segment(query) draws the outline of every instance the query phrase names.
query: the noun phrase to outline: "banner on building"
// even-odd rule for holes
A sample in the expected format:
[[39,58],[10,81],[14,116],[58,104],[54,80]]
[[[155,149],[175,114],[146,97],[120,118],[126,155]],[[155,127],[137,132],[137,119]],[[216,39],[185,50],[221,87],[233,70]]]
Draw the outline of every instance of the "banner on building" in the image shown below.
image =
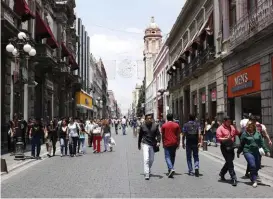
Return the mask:
[[202,93],[202,99],[201,97],[202,101],[202,104],[205,104],[206,102],[206,97],[205,93]]
[[213,89],[211,92],[211,101],[216,101],[217,98],[216,89]]

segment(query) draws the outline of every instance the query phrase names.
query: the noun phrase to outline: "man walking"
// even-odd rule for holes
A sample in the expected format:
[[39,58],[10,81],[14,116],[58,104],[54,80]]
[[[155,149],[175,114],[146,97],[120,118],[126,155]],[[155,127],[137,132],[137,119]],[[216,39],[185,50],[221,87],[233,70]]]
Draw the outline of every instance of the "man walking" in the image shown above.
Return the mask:
[[[191,176],[196,175],[194,176],[199,177],[199,148],[202,142],[201,132],[201,128],[195,121],[195,116],[194,116],[190,114],[189,117],[189,121],[183,125],[183,130],[182,145],[183,149],[186,149],[186,153],[188,168],[188,174]],[[194,172],[193,174],[192,159],[192,155],[194,160],[195,173]],[[185,145],[185,141],[186,139],[186,143]]]
[[218,128],[216,132],[217,141],[218,139],[221,143],[220,149],[225,160],[226,161],[219,175],[221,178],[221,180],[225,181],[225,174],[229,171],[232,181],[232,186],[237,186],[237,179],[235,171],[233,162],[235,155],[234,148],[235,150],[235,137],[240,134],[238,130],[232,125],[231,126],[231,121],[229,117],[225,115],[222,125],[218,127]]
[[123,135],[126,135],[126,131],[127,121],[125,115],[122,119],[121,123]]
[[151,115],[147,115],[145,123],[140,127],[139,137],[138,142],[138,149],[141,150],[141,142],[143,146],[144,170],[145,178],[145,180],[149,180],[151,172],[151,168],[154,160],[154,157],[155,149],[160,146],[161,137],[159,129],[159,126],[154,123]]
[[174,122],[173,121],[173,116],[172,114],[168,114],[167,117],[167,122],[163,124],[161,130],[163,146],[164,148],[165,158],[168,168],[168,177],[171,178],[172,178],[175,172],[174,167],[175,159],[176,155],[176,151],[179,147],[180,143],[180,128],[178,124]]

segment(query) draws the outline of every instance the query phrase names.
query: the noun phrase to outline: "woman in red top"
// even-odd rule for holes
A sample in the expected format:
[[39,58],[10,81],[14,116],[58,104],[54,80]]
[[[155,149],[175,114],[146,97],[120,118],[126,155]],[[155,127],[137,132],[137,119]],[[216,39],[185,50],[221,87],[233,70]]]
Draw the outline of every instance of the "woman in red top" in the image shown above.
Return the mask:
[[229,173],[232,179],[232,184],[233,186],[237,186],[237,179],[235,171],[233,162],[235,155],[234,148],[235,150],[235,137],[240,134],[239,133],[235,126],[231,125],[231,121],[229,117],[225,115],[222,125],[218,127],[216,134],[217,140],[221,141],[221,146],[220,148],[223,156],[226,162],[225,163],[219,175],[221,178],[221,180],[225,180],[225,175],[229,170]]

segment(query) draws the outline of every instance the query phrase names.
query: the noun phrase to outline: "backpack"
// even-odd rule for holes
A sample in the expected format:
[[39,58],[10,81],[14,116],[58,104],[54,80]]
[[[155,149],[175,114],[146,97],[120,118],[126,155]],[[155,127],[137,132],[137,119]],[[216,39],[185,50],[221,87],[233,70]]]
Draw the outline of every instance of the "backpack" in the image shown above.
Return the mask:
[[196,139],[198,136],[198,128],[196,124],[194,123],[188,123],[186,126],[187,130],[186,137],[189,139]]

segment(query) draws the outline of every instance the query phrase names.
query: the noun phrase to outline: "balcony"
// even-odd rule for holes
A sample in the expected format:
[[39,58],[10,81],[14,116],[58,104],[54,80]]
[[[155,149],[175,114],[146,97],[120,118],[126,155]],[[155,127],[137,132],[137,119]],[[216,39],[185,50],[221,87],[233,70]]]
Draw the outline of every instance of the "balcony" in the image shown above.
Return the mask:
[[53,72],[57,74],[58,75],[68,75],[70,72],[70,68],[66,62],[62,62],[58,63],[54,68],[53,66]]
[[37,55],[35,57],[36,61],[38,61],[41,66],[45,69],[50,70],[57,66],[57,59],[54,55],[54,51],[49,45],[45,44],[37,44],[36,43],[35,48],[37,52]]
[[273,4],[272,0],[262,0],[258,2],[258,6],[252,11],[248,13],[238,21],[238,22],[233,28],[231,31],[230,42],[230,50],[241,50],[247,46],[252,44],[264,37],[267,36],[272,33],[273,25]]
[[[13,9],[8,6],[5,2],[6,1],[1,1],[1,19],[2,27],[4,27],[8,30],[9,34],[17,34],[19,32],[17,28],[18,28],[18,24],[20,23],[20,18],[13,10]],[[3,28],[2,31],[5,31]]]

